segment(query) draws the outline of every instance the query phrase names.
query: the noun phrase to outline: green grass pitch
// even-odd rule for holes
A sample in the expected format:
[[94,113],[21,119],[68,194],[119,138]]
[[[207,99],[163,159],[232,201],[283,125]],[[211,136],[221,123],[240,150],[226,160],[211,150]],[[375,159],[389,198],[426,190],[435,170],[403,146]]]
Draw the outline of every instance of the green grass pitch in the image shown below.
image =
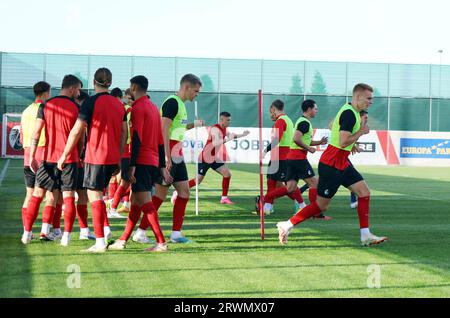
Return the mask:
[[[324,297],[450,297],[450,168],[360,167],[372,191],[371,212],[371,230],[377,235],[387,235],[391,239],[382,245],[366,248],[360,247],[357,211],[349,209],[349,193],[342,187],[327,213],[335,218],[331,221],[306,221],[292,232],[287,247],[279,246],[275,224],[292,216],[293,204],[287,197],[276,202],[274,214],[266,218],[266,240],[260,240],[259,218],[251,214],[254,208],[254,197],[258,192],[258,167],[251,165],[230,165],[233,176],[229,195],[237,204],[233,206],[218,205],[221,193],[221,178],[211,170],[200,188],[200,216],[195,216],[195,200],[189,201],[183,232],[196,243],[185,245],[169,244],[169,252],[164,254],[150,254],[142,252],[145,246],[132,242],[121,252],[110,251],[102,255],[83,255],[79,251],[90,246],[93,242],[78,241],[78,224],[76,220],[71,246],[64,248],[55,243],[41,243],[36,239],[27,247],[20,242],[21,228],[21,206],[24,194],[22,161],[12,160],[0,190],[0,297],[181,297],[221,298]],[[160,218],[166,238],[170,233],[172,207],[168,197],[160,210]],[[70,288],[70,268],[71,264],[80,268],[80,288]],[[118,237],[124,228],[125,220],[111,220],[114,237]],[[40,215],[33,231],[38,236],[41,223]],[[189,175],[194,177],[194,165],[189,165]],[[0,172],[7,161],[0,160]],[[377,288],[367,282],[380,282]]]

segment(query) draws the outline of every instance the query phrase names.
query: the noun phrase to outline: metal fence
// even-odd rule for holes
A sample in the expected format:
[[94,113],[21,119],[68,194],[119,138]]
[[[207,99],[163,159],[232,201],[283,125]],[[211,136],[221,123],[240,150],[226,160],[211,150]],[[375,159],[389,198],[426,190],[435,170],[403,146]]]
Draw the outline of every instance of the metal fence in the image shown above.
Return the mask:
[[[354,85],[360,82],[368,83],[374,87],[375,100],[370,110],[371,128],[381,130],[434,131],[450,131],[450,65],[417,65],[339,62],[252,60],[184,58],[152,57],[8,53],[0,51],[0,112],[21,112],[34,98],[31,88],[37,81],[44,80],[51,84],[55,96],[65,74],[76,74],[83,82],[84,86],[92,93],[92,81],[94,72],[100,67],[107,67],[113,72],[113,86],[124,89],[129,86],[129,79],[135,75],[144,75],[149,78],[151,98],[160,106],[164,98],[178,89],[180,78],[187,73],[194,73],[200,77],[204,85],[198,100],[200,116],[209,124],[215,123],[220,112],[226,110],[232,114],[232,126],[257,127],[257,91],[262,87],[264,94],[264,106],[267,110],[271,101],[277,98],[285,100],[287,113],[294,121],[300,114],[299,106],[304,99],[315,99],[319,107],[319,114],[315,121],[315,128],[326,128],[340,106],[351,98],[351,91]],[[272,126],[267,111],[264,120],[264,127]],[[188,104],[189,116],[193,118],[193,106]]]

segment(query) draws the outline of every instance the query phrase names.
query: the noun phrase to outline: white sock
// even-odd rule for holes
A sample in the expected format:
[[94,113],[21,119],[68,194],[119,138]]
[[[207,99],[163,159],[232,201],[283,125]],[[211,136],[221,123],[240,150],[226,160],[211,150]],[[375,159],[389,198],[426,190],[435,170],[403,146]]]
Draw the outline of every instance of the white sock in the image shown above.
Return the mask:
[[142,228],[138,228],[136,231],[135,235],[141,237],[145,236],[146,235],[146,231],[141,229]]
[[99,248],[104,248],[106,247],[105,238],[96,238],[96,246]]
[[172,231],[171,236],[172,239],[176,239],[181,237],[182,235],[181,236],[181,231]]
[[264,211],[270,211],[272,209],[273,205],[269,203],[265,203],[264,206]]
[[42,233],[46,235],[48,235],[50,231],[50,224],[46,223],[43,223],[41,229],[41,233]]
[[61,233],[61,229],[59,228],[54,228],[53,231],[55,235],[60,235]]
[[299,208],[302,209],[306,207],[307,206],[305,202],[301,202],[303,203],[299,203]]
[[361,235],[362,239],[363,237],[367,237],[370,233],[370,232],[369,228],[363,228],[361,229],[360,230]]
[[69,232],[64,232],[63,235],[62,239],[67,238],[68,241],[70,241],[71,235],[71,233]]
[[104,226],[104,231],[105,239],[111,232],[110,227],[108,226]]
[[24,234],[22,234],[27,236],[27,237],[32,235],[32,232],[30,231],[31,232],[27,231],[24,230]]
[[114,213],[118,211],[114,208],[110,207],[109,210],[110,213]]
[[89,232],[89,228],[80,228],[80,233],[81,235],[85,235],[85,236],[89,235],[90,231]]
[[223,200],[228,198],[228,196],[222,196],[221,199]]
[[123,201],[123,206],[128,209],[130,208],[130,202],[129,201],[125,201],[124,203]]

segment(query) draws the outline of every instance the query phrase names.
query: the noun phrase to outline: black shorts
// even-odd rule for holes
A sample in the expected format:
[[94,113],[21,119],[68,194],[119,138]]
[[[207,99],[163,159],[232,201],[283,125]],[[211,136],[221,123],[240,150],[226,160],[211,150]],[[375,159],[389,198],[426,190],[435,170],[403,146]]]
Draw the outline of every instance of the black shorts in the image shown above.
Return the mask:
[[158,167],[147,165],[136,165],[135,175],[136,183],[132,184],[132,192],[150,192],[156,180],[160,179],[161,175]]
[[78,167],[77,184],[77,190],[85,190],[87,189],[83,186],[84,176],[84,167]]
[[[175,163],[172,159],[172,166],[170,171],[170,175],[171,175],[173,179],[173,183],[175,183],[189,180],[186,165],[184,161],[182,161],[178,163]],[[155,181],[155,183],[162,185],[166,185],[162,177],[160,173],[160,175]]]
[[113,174],[118,171],[119,168],[118,165],[105,165],[85,164],[85,171],[84,176],[83,187],[84,187],[90,190],[101,191],[107,187]]
[[199,162],[198,167],[198,174],[204,176],[206,175],[207,171],[211,168],[215,171],[221,167],[225,165],[225,163],[221,162],[223,163],[213,162],[214,163]]
[[25,166],[24,169],[24,178],[25,184],[27,188],[34,188],[35,186],[36,179],[36,175],[31,169],[29,166]]
[[319,174],[318,195],[330,199],[336,194],[340,186],[349,187],[352,185],[364,180],[360,173],[351,165],[344,170],[339,170],[333,167],[326,165],[322,163],[319,163]]
[[130,182],[129,175],[130,158],[122,158],[121,161],[121,179],[127,182]]
[[269,162],[267,178],[273,180],[282,182],[286,182],[287,176],[287,162],[286,160],[282,160],[280,161],[273,162],[271,161]]
[[297,182],[301,179],[305,180],[314,177],[315,175],[314,171],[308,160],[304,159],[306,160],[287,160],[287,181],[295,180]]
[[64,191],[75,191],[77,188],[78,163],[65,164],[63,171],[57,170],[57,164],[55,163],[42,162],[36,174],[36,185],[41,188],[45,189],[49,191],[59,190]]

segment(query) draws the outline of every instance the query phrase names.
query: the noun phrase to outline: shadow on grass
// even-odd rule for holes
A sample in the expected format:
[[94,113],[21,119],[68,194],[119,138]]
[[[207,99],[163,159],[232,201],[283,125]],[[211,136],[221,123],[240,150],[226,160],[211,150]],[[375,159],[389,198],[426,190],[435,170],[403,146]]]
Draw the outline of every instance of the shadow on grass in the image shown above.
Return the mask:
[[[328,288],[306,289],[280,290],[264,290],[266,291],[257,290],[241,292],[223,292],[219,291],[215,292],[205,292],[196,293],[190,292],[182,292],[170,294],[133,295],[127,297],[131,298],[138,298],[159,297],[163,298],[180,297],[216,297],[223,296],[238,297],[241,295],[258,295],[255,297],[270,297],[274,294],[284,295],[283,297],[290,297],[295,298],[300,293],[313,293],[336,292],[346,293],[358,291],[366,292],[371,289],[364,287],[356,287],[354,288]],[[450,287],[450,284],[424,284],[422,285],[417,285],[409,286],[405,285],[399,286],[382,286],[382,290],[406,290],[410,289],[417,290],[422,289]],[[376,291],[372,289],[371,291]]]

